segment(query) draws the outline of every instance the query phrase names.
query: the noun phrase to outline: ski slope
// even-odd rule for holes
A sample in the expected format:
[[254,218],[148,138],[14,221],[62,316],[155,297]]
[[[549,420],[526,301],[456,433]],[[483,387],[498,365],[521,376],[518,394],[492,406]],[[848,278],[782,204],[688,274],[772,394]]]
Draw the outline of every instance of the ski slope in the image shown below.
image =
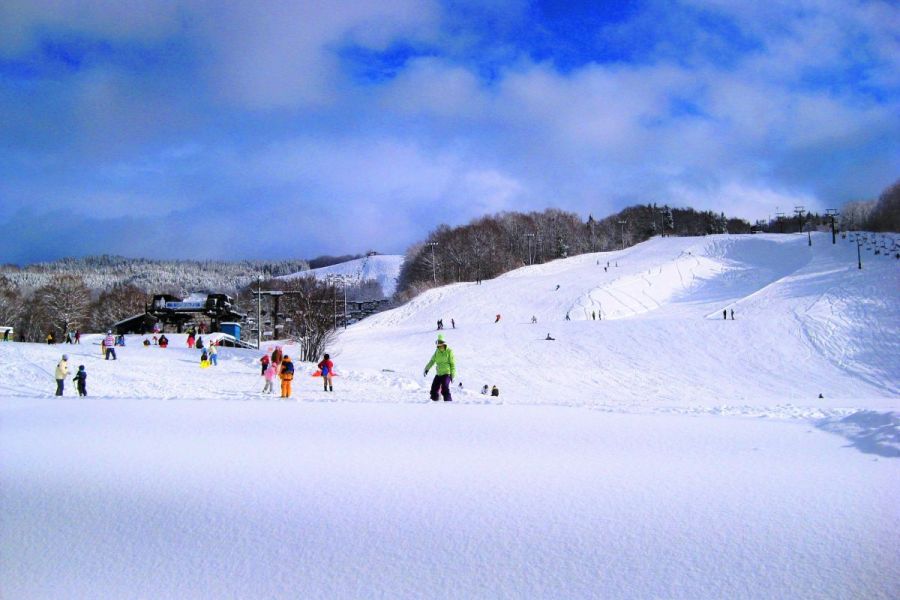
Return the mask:
[[[454,318],[457,329],[443,332],[458,359],[458,379],[472,393],[485,384],[500,386],[503,402],[645,407],[654,410],[670,407],[786,415],[822,415],[833,409],[864,405],[896,410],[900,379],[900,263],[888,256],[873,257],[862,271],[856,269],[856,247],[844,241],[832,246],[830,236],[817,233],[810,248],[805,236],[754,235],[655,239],[620,252],[590,254],[520,269],[481,284],[462,283],[431,290],[398,309],[371,317],[343,334],[336,352],[339,362],[376,379],[383,368],[397,372],[392,384],[415,389],[434,342],[436,321],[442,318],[447,329]],[[722,311],[734,309],[735,319],[722,319]]]
[[[174,334],[168,349],[141,347],[140,336],[130,336],[114,362],[101,359],[98,336],[84,336],[82,345],[0,344],[0,598],[760,598],[894,598],[900,586],[900,505],[898,260],[869,256],[862,271],[856,270],[855,247],[816,234],[812,249],[801,236],[721,236],[656,239],[620,252],[598,253],[520,269],[488,282],[446,286],[349,327],[330,350],[336,366],[335,393],[323,392],[313,364],[298,363],[292,401],[260,395],[259,351],[222,348],[217,368],[199,369],[199,353]],[[453,403],[430,403],[422,370],[433,349],[438,317],[459,364]],[[87,368],[89,397],[53,396],[53,369],[62,352]],[[501,388],[499,399],[476,392],[485,383]],[[722,320],[722,310],[733,308],[736,320]]]
[[343,277],[354,283],[360,283],[370,280],[375,280],[381,285],[385,297],[390,298],[396,290],[397,282],[404,257],[400,255],[373,255],[325,267],[303,271],[278,278],[287,279],[312,276],[322,280],[327,280],[333,277]]

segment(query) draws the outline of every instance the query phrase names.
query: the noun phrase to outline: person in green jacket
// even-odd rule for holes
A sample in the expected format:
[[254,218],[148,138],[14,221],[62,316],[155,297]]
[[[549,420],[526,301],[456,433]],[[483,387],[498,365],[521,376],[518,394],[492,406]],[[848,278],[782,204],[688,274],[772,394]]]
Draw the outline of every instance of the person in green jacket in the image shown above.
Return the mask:
[[456,374],[455,364],[453,352],[448,347],[442,335],[438,335],[436,342],[437,347],[433,355],[423,371],[426,378],[432,366],[436,366],[436,374],[433,380],[430,391],[430,397],[432,401],[437,401],[439,389],[444,401],[452,401],[450,385]]

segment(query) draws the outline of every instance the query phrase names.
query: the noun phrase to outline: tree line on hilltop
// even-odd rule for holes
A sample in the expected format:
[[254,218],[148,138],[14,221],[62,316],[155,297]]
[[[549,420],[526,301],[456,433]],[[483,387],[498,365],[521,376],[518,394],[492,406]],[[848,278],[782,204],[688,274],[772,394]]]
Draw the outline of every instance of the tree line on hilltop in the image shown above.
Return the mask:
[[743,219],[729,218],[722,213],[649,204],[629,207],[617,213],[598,220],[591,215],[585,221],[577,214],[556,209],[526,213],[508,212],[482,217],[460,227],[440,226],[429,234],[425,241],[414,245],[407,251],[399,279],[398,300],[406,300],[429,288],[455,282],[488,279],[524,265],[536,264],[590,252],[607,251],[630,246],[658,235],[688,236],[721,233],[749,233],[752,225]]

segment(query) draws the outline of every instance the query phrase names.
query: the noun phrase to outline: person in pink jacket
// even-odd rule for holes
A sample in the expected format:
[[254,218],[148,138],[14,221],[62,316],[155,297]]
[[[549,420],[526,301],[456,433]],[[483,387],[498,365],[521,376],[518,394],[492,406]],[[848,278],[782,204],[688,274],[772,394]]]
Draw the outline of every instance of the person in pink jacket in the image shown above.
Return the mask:
[[278,369],[276,363],[270,362],[264,372],[265,384],[262,393],[265,394],[273,394],[274,390],[273,385],[278,373]]

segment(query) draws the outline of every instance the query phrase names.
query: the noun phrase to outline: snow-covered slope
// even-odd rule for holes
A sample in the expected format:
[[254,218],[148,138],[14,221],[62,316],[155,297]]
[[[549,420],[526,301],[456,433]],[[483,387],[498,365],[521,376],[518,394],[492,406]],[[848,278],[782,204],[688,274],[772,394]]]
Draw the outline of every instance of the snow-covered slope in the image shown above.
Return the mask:
[[404,258],[402,255],[372,255],[338,264],[296,273],[282,277],[284,279],[312,276],[321,279],[327,279],[334,276],[343,276],[355,283],[359,283],[369,280],[375,280],[381,284],[385,297],[391,297],[396,290],[397,281]]
[[[114,361],[103,361],[95,335],[79,346],[0,343],[0,592],[2,598],[760,598],[894,598],[899,587],[900,469],[898,262],[870,255],[862,272],[855,268],[855,248],[816,235],[811,250],[800,236],[717,236],[699,239],[657,239],[621,252],[583,256],[515,271],[489,282],[443,287],[350,327],[331,350],[336,366],[335,393],[324,392],[311,364],[299,364],[292,402],[260,394],[259,351],[222,348],[218,366],[203,370],[180,334],[167,349],[143,347],[133,335]],[[433,350],[435,320],[443,317],[459,368],[453,403],[431,403],[422,369]],[[89,397],[53,397],[53,369],[62,352],[87,368]],[[484,383],[499,385],[499,399],[474,391]],[[723,321],[721,311],[733,308],[736,320]]]
[[458,378],[470,392],[486,384],[500,386],[504,402],[662,407],[673,404],[742,412],[763,407],[788,413],[859,405],[896,409],[900,388],[900,261],[884,256],[870,258],[863,271],[856,268],[856,246],[818,233],[811,248],[805,236],[754,235],[655,239],[620,252],[590,254],[517,270],[483,284],[463,283],[428,291],[402,307],[368,318],[343,334],[336,352],[339,364],[384,378],[383,369],[395,371],[393,385],[415,389],[422,380],[421,370],[433,350],[436,320],[457,328],[443,332],[456,355]]

